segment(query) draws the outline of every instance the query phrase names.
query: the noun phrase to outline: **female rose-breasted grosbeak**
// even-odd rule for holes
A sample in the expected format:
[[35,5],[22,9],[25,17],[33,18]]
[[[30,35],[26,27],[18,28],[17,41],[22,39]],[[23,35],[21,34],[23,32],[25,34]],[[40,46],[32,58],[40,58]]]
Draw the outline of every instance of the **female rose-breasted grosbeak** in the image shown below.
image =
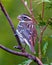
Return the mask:
[[16,30],[17,35],[18,35],[21,42],[22,43],[26,43],[29,47],[32,52],[35,53],[34,47],[36,40],[37,36],[37,32],[36,29],[32,20],[32,18],[31,18],[27,15],[25,14],[21,14],[23,15],[19,15],[17,18],[19,19],[19,23]]

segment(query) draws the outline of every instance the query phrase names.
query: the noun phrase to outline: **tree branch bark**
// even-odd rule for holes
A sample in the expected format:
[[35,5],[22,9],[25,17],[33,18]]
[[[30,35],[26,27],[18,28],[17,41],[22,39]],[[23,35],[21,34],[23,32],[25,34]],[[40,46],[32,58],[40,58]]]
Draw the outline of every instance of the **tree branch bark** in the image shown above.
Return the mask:
[[[41,61],[42,57],[41,50],[41,46],[43,34],[46,29],[48,25],[46,24],[44,28],[40,27],[42,28],[40,33],[39,42],[38,40],[39,45],[38,43],[39,47],[38,45],[39,49],[39,58]],[[43,20],[44,17],[44,5],[45,3],[43,1],[42,6],[42,11],[41,16]]]
[[6,17],[6,18],[8,21],[14,34],[19,46],[18,45],[18,49],[19,49],[24,52],[25,51],[22,46],[20,41],[18,35],[16,35],[16,29],[15,31],[14,26],[11,19],[8,14],[6,10],[0,1],[0,6],[2,11]]
[[48,22],[43,29],[42,27],[42,29],[40,33],[39,42],[38,40],[39,46],[39,58],[41,61],[42,57],[41,50],[41,46],[43,34],[46,29],[48,25]]
[[42,20],[44,17],[44,8],[45,2],[43,2],[42,5]]
[[25,57],[31,59],[39,65],[43,65],[43,64],[39,59],[39,58],[32,55],[26,52],[22,53],[24,52],[19,52],[11,50],[12,49],[7,48],[4,46],[0,44],[0,48],[8,52],[9,53],[16,55]]
[[33,14],[32,2],[32,0],[29,0],[30,6],[30,10]]
[[24,0],[21,0],[25,7],[28,11],[31,16],[34,23],[37,24],[38,23],[35,18],[32,12],[29,8],[27,4],[26,5]]

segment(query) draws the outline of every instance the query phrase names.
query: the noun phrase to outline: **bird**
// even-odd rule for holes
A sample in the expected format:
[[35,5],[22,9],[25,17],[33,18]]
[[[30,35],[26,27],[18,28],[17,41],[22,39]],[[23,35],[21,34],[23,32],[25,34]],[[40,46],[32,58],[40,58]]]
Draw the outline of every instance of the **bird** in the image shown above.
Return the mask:
[[32,53],[36,53],[34,48],[36,41],[37,35],[37,31],[35,27],[34,23],[32,19],[29,15],[25,14],[22,14],[20,15],[16,18],[20,21],[19,22],[17,26],[16,33],[17,34],[19,38],[21,43],[23,44],[27,44],[29,47]]

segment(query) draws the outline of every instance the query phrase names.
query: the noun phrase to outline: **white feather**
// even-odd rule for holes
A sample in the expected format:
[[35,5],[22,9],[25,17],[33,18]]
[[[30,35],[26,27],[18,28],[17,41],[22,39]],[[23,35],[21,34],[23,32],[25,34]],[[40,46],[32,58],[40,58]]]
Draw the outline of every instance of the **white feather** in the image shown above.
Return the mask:
[[18,21],[21,22],[25,22],[23,19],[22,21]]
[[17,30],[16,29],[17,34],[19,37],[21,42],[22,42],[26,41],[25,42],[30,48],[30,45],[28,41],[24,38],[23,38],[22,34],[19,34],[21,33]]
[[21,42],[22,43],[24,43],[24,39],[21,33],[17,30],[16,31],[17,33],[16,34],[18,35]]
[[28,41],[24,38],[24,40],[29,47],[30,47],[30,45]]
[[24,26],[18,25],[19,27],[23,27]]
[[22,36],[18,30],[16,30],[18,36],[22,37]]

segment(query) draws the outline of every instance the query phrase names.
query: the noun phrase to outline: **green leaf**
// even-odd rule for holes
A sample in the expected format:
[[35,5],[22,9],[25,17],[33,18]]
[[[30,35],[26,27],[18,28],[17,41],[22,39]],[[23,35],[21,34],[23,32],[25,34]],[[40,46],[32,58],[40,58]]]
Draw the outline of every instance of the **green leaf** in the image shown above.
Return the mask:
[[43,54],[44,55],[45,55],[48,47],[48,43],[47,41],[44,45],[42,50]]
[[42,0],[42,2],[50,2],[50,0]]
[[30,60],[27,60],[23,62],[20,64],[17,65],[31,65],[29,64],[33,61],[29,59]]
[[52,65],[52,63],[48,64],[42,64],[45,65]]
[[40,20],[38,25],[41,26],[47,25],[46,24],[42,18],[41,15],[38,16],[39,20]]
[[52,35],[50,35],[50,38],[52,38]]
[[49,64],[52,65],[52,63]]
[[35,0],[34,2],[38,4],[40,4],[44,2],[46,2],[50,3],[52,1],[48,0]]
[[45,8],[50,9],[52,8],[52,2]]
[[45,23],[45,22],[40,21],[38,25],[41,26],[47,25]]
[[49,17],[48,23],[51,29],[52,27],[52,16],[50,19]]

